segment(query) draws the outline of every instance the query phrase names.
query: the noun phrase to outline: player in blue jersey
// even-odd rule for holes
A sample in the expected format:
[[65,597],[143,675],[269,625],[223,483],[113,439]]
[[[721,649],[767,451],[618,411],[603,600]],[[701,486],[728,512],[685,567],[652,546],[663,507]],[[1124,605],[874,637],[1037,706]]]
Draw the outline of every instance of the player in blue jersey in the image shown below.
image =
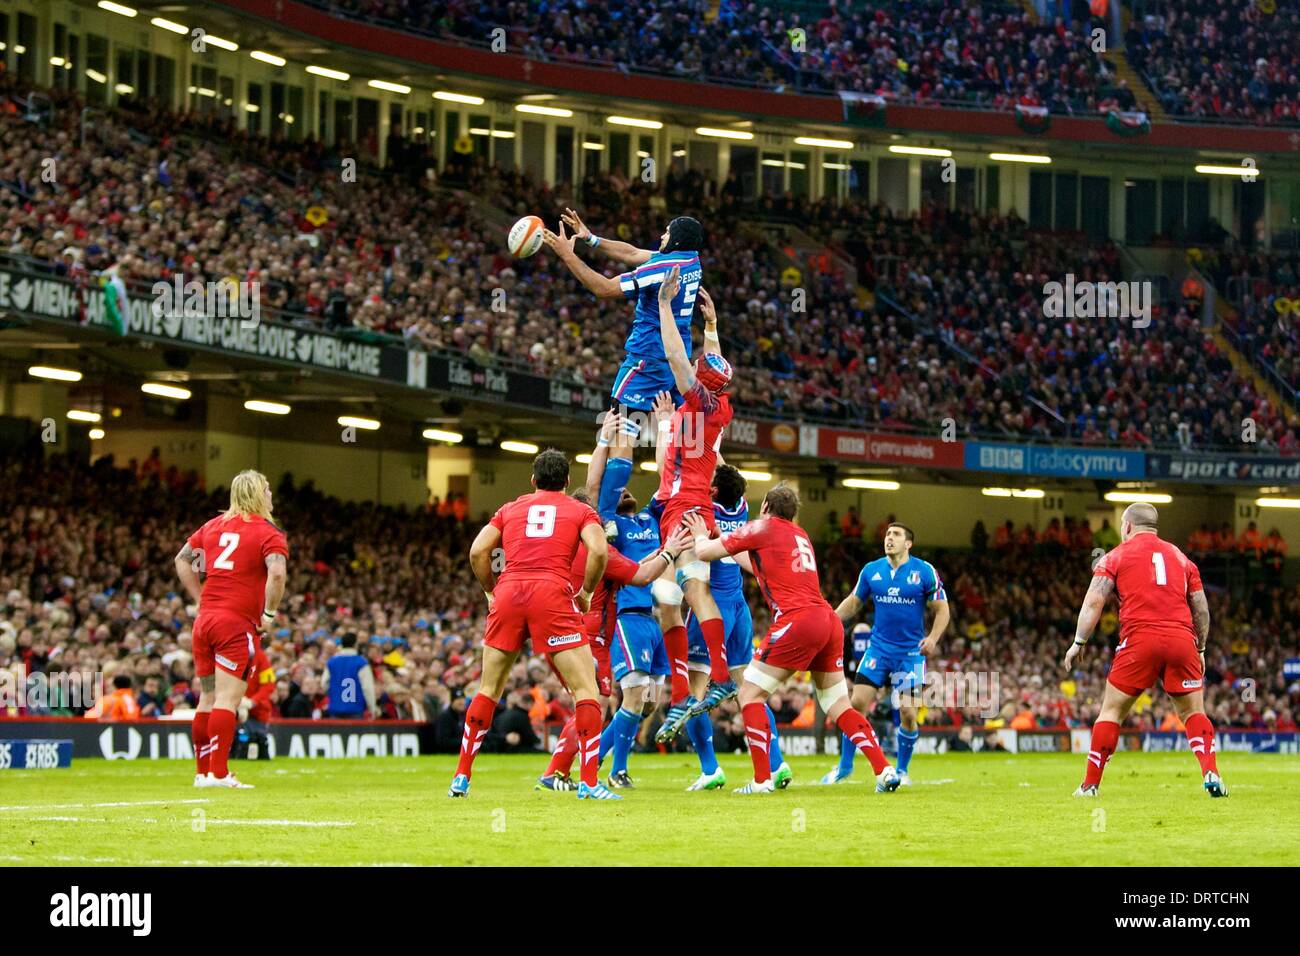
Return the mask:
[[[709,586],[724,621],[726,660],[733,682],[742,683],[743,672],[753,658],[753,621],[744,592],[743,570],[734,558],[728,556],[711,563]],[[737,530],[748,522],[748,505],[745,499],[746,481],[737,468],[726,463],[717,465],[714,474],[712,491],[715,521],[720,534]],[[686,730],[700,760],[701,774],[687,789],[689,791],[722,789],[727,781],[714,753],[712,724],[708,713],[701,713],[687,719]],[[703,699],[710,672],[710,655],[698,622],[689,611],[686,621],[688,635],[688,663],[692,698]],[[771,736],[769,753],[773,780],[777,788],[785,789],[793,776],[780,751],[775,717],[769,706],[768,714]]]
[[[883,544],[885,555],[864,565],[854,591],[844,598],[835,611],[846,624],[858,616],[869,599],[874,604],[874,622],[865,651],[859,664],[852,699],[853,707],[866,716],[887,680],[892,686],[901,723],[897,731],[897,768],[901,785],[910,785],[908,769],[914,745],[919,736],[917,714],[925,676],[925,657],[933,655],[950,619],[949,607],[939,574],[930,563],[910,555],[915,535],[908,526],[891,522],[885,533]],[[823,784],[839,783],[852,774],[855,748],[846,738],[841,740],[839,764],[820,779]],[[925,630],[926,609],[934,615],[928,636]]]
[[[623,585],[616,594],[616,618],[610,653],[612,676],[622,689],[622,704],[601,736],[600,760],[609,751],[614,755],[607,783],[613,789],[633,786],[627,771],[628,758],[642,718],[654,709],[662,685],[669,672],[669,662],[659,621],[654,614],[657,597],[662,597],[667,582],[661,577],[648,586]],[[632,442],[624,429],[617,430],[601,480],[598,511],[611,546],[630,559],[638,562],[661,551],[659,519],[649,508],[639,508],[636,497],[626,488],[632,472]],[[673,588],[678,608],[665,612],[665,618],[680,614],[680,591]]]
[[[598,298],[625,298],[635,303],[633,322],[625,343],[626,356],[611,389],[613,404],[649,413],[658,392],[668,391],[677,405],[683,402],[665,353],[661,332],[658,296],[659,285],[674,267],[680,268],[680,284],[671,305],[687,356],[692,352],[691,319],[702,276],[699,253],[704,238],[703,227],[697,220],[684,216],[673,219],[661,235],[658,251],[639,248],[626,242],[594,236],[573,209],[565,209],[558,234],[545,230],[543,239],[578,280]],[[631,269],[615,278],[608,277],[591,268],[577,255],[574,242],[581,240]],[[566,226],[574,230],[572,235],[566,234]]]

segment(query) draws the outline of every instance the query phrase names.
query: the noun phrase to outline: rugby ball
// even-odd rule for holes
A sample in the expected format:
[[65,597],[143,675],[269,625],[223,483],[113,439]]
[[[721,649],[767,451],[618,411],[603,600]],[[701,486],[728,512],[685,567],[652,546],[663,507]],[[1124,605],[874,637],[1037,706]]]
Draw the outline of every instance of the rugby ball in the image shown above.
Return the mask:
[[508,234],[508,248],[512,255],[521,258],[526,258],[536,253],[542,244],[544,227],[542,220],[538,216],[530,215],[522,218],[513,225]]

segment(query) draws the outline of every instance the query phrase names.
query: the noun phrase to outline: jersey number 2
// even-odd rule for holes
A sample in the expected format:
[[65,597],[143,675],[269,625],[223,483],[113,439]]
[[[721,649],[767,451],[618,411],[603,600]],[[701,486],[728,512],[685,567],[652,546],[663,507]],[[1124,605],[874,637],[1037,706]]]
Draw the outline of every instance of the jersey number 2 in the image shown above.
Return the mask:
[[553,533],[556,513],[555,505],[532,505],[527,512],[527,521],[525,531],[526,537],[535,538],[551,537]]
[[213,563],[214,568],[226,570],[234,570],[234,564],[230,557],[239,545],[240,534],[231,532],[226,532],[221,534],[219,541],[222,550]]

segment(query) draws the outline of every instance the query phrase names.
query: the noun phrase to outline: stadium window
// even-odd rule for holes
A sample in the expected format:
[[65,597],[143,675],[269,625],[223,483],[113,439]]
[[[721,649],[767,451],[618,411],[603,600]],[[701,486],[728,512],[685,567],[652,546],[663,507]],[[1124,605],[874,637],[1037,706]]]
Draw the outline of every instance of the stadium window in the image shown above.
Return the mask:
[[871,184],[871,164],[869,160],[850,160],[850,166],[848,187],[850,197],[860,200],[869,200]]
[[1031,170],[1029,177],[1029,227],[1035,229],[1050,229],[1052,225],[1052,173],[1041,170]]
[[377,99],[369,97],[357,97],[356,102],[356,127],[355,140],[371,159],[377,162],[379,154],[379,103]]
[[249,83],[247,87],[246,105],[244,109],[245,115],[245,127],[248,132],[259,135],[263,129],[262,117],[266,106],[263,85],[256,83]]
[[10,19],[8,13],[0,12],[0,40],[4,45],[3,50],[0,50],[0,68],[8,68],[10,55],[13,45],[10,41],[9,31],[10,25]]
[[785,192],[785,167],[783,155],[779,153],[765,152],[762,154],[761,171],[761,195],[765,197],[779,197]]
[[1156,181],[1147,179],[1125,180],[1125,241],[1131,244],[1145,245],[1149,243],[1156,230]]
[[292,141],[300,140],[306,135],[304,131],[306,118],[304,110],[304,91],[302,87],[290,84],[287,89],[287,113],[289,118],[286,118],[287,128],[287,138]]
[[500,169],[513,171],[517,169],[516,150],[518,131],[513,123],[495,125],[491,139],[492,147],[492,163]]
[[605,151],[599,137],[594,135],[586,135],[584,139],[584,146],[582,153],[583,173],[584,177],[600,174],[601,166],[601,158]]
[[235,116],[236,108],[240,105],[235,102],[235,82],[233,77],[221,76],[218,80],[218,96],[214,108],[219,114],[228,118]]
[[983,167],[984,183],[984,209],[991,211],[997,211],[1000,206],[1000,168],[996,165],[987,165]]
[[[125,95],[121,90],[129,87],[134,91],[138,91],[135,72],[136,60],[134,50],[118,46],[116,50],[115,63],[115,94],[120,98]],[[198,79],[198,69],[195,65],[192,69],[191,85],[197,85]]]
[[283,118],[286,114],[286,89],[284,83],[272,82],[270,86],[270,98],[269,111],[267,119],[267,128],[272,136],[283,136],[286,124]]
[[176,102],[176,63],[173,58],[155,54],[154,59],[155,96],[170,107],[174,106]]
[[688,144],[688,157],[689,168],[698,172],[706,179],[717,180],[719,172],[719,144],[715,141],[696,141]]
[[1076,231],[1079,226],[1078,218],[1079,178],[1076,173],[1057,173],[1054,177],[1055,196],[1054,219],[1054,227],[1059,230]]
[[956,168],[955,197],[955,208],[966,211],[975,211],[977,207],[976,182],[976,169],[970,166],[963,165]]
[[521,124],[520,159],[522,170],[539,182],[545,180],[546,126],[543,122],[526,121]]
[[555,139],[554,176],[556,184],[573,182],[574,156],[574,127],[561,125],[556,127]]
[[687,147],[685,143],[673,143],[670,147],[669,165],[674,175],[680,176],[685,174],[687,170]]
[[789,189],[794,197],[809,197],[810,189],[810,174],[811,156],[809,152],[791,152],[787,167],[789,174]]
[[947,209],[951,204],[950,197],[950,183],[946,182],[943,175],[943,164],[937,160],[922,160],[920,164],[921,176],[921,198],[923,203]]
[[32,15],[20,12],[18,15],[15,51],[21,49],[21,52],[16,52],[16,69],[19,76],[28,80],[35,80],[35,69],[37,58],[37,19]]
[[877,199],[885,204],[895,214],[907,213],[908,207],[908,184],[909,162],[906,158],[882,157],[877,164]]
[[654,175],[657,180],[659,174],[656,161],[653,166],[647,167],[646,160],[655,161],[655,137],[648,135],[638,136],[638,152],[633,167],[635,177],[640,179],[647,168],[654,169]]
[[330,94],[323,90],[318,92],[317,101],[317,117],[315,133],[318,138],[324,142],[333,143],[332,130],[330,123]]
[[1185,200],[1185,185],[1182,177],[1167,177],[1161,179],[1160,196],[1160,233],[1166,239],[1182,240],[1186,233]]
[[460,135],[460,112],[452,110],[446,110],[443,114],[443,162],[445,166],[454,164],[456,155],[455,150],[455,145]]
[[72,72],[64,68],[62,64],[67,61],[68,54],[67,49],[68,35],[66,25],[56,22],[53,26],[53,56],[60,60],[59,64],[51,63],[51,85],[57,89],[68,89]]
[[354,141],[353,130],[353,111],[351,99],[335,97],[333,104],[333,134],[335,143],[345,142],[350,143]]
[[[758,184],[758,151],[755,147],[732,144],[730,148],[730,171],[735,173],[741,201],[748,203],[756,196]],[[691,155],[692,168],[699,168],[694,166],[695,156]],[[714,144],[697,144],[702,146]]]
[[1110,195],[1110,182],[1108,178],[1099,176],[1083,176],[1081,180],[1081,228],[1090,240],[1103,240],[1109,237]]
[[[841,184],[847,176],[847,171],[829,167],[823,164],[822,173],[822,178],[820,198],[838,199],[841,195]],[[831,163],[839,163],[836,159]]]
[[474,155],[479,158],[487,159],[490,152],[490,117],[486,115],[469,115],[469,131]]
[[[135,94],[137,99],[144,99],[154,95],[154,88],[150,85],[153,74],[151,67],[151,55],[148,51],[138,50],[136,54],[136,80],[135,84],[136,90]],[[215,70],[206,71],[215,81]],[[208,88],[214,88],[213,84],[207,84]]]
[[1262,234],[1259,226],[1263,223],[1265,215],[1265,190],[1256,183],[1247,183],[1234,179],[1234,207],[1238,212],[1236,233],[1243,247],[1254,250]]
[[[1207,177],[1197,177],[1187,183],[1186,198],[1188,241],[1203,241],[1207,238],[1210,220],[1210,185]],[[1293,194],[1300,198],[1300,189]],[[1276,189],[1277,184],[1270,188]]]
[[[85,84],[85,97],[88,102],[94,104],[102,104],[106,102],[109,87],[106,79],[108,75],[108,42],[106,38],[91,34],[86,36],[86,60],[84,73],[87,77]],[[92,78],[92,76],[104,77],[103,82]]]
[[612,172],[618,172],[625,176],[631,176],[634,167],[631,161],[631,136],[626,133],[610,133],[608,146],[609,150],[608,169]]

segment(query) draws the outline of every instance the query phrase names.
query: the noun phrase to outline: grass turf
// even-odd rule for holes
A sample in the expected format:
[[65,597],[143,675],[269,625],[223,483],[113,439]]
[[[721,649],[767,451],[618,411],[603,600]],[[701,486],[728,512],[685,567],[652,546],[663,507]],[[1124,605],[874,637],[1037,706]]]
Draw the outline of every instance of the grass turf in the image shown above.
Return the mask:
[[834,762],[832,757],[792,758],[795,780],[790,789],[770,795],[740,797],[729,792],[749,779],[747,756],[724,756],[725,792],[684,793],[699,770],[693,755],[633,755],[630,767],[637,788],[622,801],[577,801],[575,795],[532,790],[545,758],[487,755],[479,758],[469,799],[446,798],[454,757],[240,762],[235,771],[258,789],[238,792],[193,789],[190,763],[81,760],[65,771],[6,771],[0,778],[0,863],[11,865],[690,865],[1187,865],[1300,865],[1300,759],[1278,755],[1226,754],[1220,763],[1231,797],[1212,801],[1204,792],[1191,754],[1119,753],[1109,767],[1098,801],[1071,798],[1083,770],[1082,756],[965,754],[917,757],[912,764],[914,786],[892,795],[876,795],[864,759],[852,781],[827,788],[812,783]]

